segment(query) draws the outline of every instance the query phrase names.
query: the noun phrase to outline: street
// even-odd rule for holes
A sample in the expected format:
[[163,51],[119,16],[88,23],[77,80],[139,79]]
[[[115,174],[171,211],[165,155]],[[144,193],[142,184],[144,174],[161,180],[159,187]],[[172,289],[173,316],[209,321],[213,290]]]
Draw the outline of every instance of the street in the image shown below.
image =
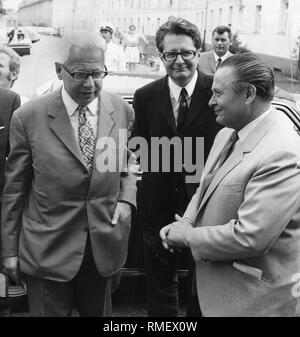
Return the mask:
[[55,62],[60,51],[61,38],[57,37],[41,35],[39,42],[32,44],[31,53],[30,55],[26,55],[21,57],[21,68],[19,76],[17,80],[14,85],[13,90],[17,92],[21,95],[28,97],[29,99],[35,97],[35,90],[40,86],[51,79],[56,76],[55,69]]

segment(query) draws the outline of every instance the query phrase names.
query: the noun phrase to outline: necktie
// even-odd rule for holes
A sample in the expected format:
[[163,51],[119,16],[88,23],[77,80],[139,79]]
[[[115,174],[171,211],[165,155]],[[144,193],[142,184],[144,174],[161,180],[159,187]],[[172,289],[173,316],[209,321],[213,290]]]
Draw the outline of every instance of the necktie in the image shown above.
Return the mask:
[[216,66],[216,71],[218,69],[222,61],[222,60],[220,57],[217,61]]
[[203,190],[202,196],[203,196],[206,190],[221,167],[223,165],[230,155],[232,151],[234,146],[238,139],[238,135],[236,131],[234,131],[225,146],[220,155],[219,160],[219,161],[216,168],[204,178],[203,183],[203,187],[202,192]]
[[78,132],[79,140],[79,144],[83,157],[84,160],[89,171],[91,172],[93,167],[93,161],[95,146],[95,138],[93,130],[86,116],[87,107],[79,106],[78,109],[78,119],[79,123]]
[[179,108],[178,113],[177,130],[180,131],[181,131],[184,124],[185,119],[188,112],[187,93],[186,89],[184,88],[182,88],[180,95]]

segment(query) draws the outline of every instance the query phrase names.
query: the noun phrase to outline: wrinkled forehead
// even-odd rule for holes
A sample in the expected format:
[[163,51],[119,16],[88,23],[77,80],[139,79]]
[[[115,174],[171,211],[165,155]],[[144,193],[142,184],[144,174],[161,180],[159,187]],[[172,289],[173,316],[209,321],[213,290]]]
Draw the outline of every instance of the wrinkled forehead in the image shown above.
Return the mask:
[[77,64],[96,63],[102,65],[104,65],[104,52],[102,48],[97,47],[79,46],[75,45],[71,45],[68,51],[64,64]]

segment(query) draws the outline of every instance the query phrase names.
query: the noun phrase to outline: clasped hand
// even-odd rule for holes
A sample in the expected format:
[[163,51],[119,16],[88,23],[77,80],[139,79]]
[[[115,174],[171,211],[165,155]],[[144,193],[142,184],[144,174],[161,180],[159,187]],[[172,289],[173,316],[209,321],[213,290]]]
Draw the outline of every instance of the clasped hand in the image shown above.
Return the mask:
[[176,250],[190,246],[189,245],[188,238],[193,227],[190,223],[183,218],[176,214],[175,219],[176,221],[164,227],[160,231],[160,235],[164,248],[173,252]]

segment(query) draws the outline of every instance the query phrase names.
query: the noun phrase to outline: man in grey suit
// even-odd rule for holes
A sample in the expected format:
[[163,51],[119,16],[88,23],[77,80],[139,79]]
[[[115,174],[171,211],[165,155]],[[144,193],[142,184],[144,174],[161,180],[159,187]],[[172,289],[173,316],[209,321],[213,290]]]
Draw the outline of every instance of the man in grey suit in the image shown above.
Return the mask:
[[217,135],[204,169],[204,173],[199,187],[182,218],[176,216],[176,221],[161,230],[161,237],[165,247],[190,247],[196,263],[197,290],[203,316],[300,316],[300,299],[298,289],[300,266],[300,138],[293,125],[286,115],[272,107],[270,103],[274,94],[274,76],[271,68],[252,52],[235,55],[224,61],[215,75],[213,86],[213,96],[210,102],[217,116],[217,122],[225,126]]
[[[126,259],[131,219],[131,208],[136,206],[136,162],[126,149],[126,134],[134,121],[132,108],[118,96],[102,90],[103,79],[107,73],[104,64],[104,48],[99,35],[76,31],[65,35],[62,51],[63,56],[56,64],[57,75],[63,82],[63,87],[50,94],[29,102],[20,108],[13,116],[11,124],[11,151],[7,161],[6,182],[3,194],[2,215],[2,238],[4,267],[11,278],[18,280],[21,271],[28,287],[29,310],[32,316],[70,316],[74,305],[81,316],[109,316],[111,312],[111,300],[110,279],[119,272]],[[120,136],[120,129],[125,134],[125,138]]]
[[201,71],[208,74],[215,74],[216,70],[224,60],[233,55],[229,50],[232,34],[230,27],[226,26],[218,26],[213,30],[212,37],[212,47],[213,47],[212,51],[201,53],[200,57],[198,69]]

